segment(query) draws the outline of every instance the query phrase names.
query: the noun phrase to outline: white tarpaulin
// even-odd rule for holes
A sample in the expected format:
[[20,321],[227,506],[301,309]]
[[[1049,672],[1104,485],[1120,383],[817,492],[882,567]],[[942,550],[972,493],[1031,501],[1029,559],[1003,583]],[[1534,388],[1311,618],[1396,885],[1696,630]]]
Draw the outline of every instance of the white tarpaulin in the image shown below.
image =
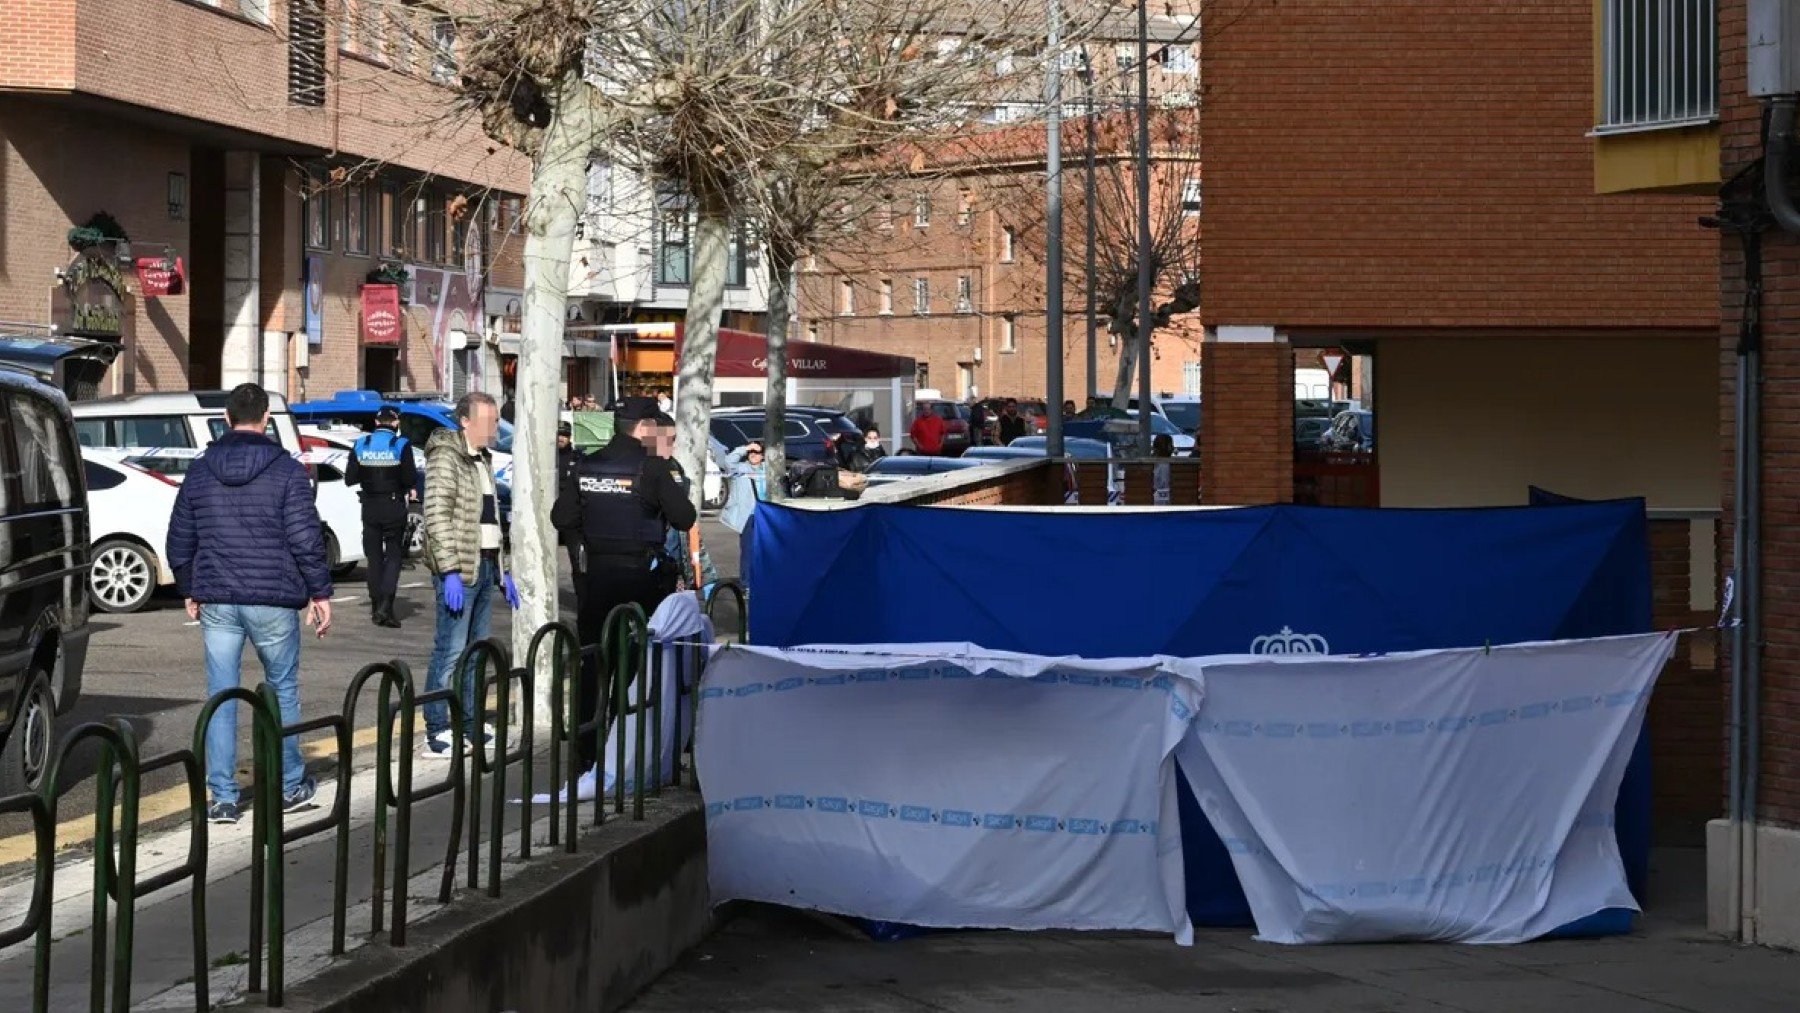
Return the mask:
[[1192,941],[1185,910],[1172,755],[1201,699],[1197,684],[1163,672],[1154,660],[1083,661],[981,652],[969,644],[918,644],[776,650],[733,647],[714,656],[702,687],[696,755],[706,806],[712,901],[753,900],[922,926],[1034,929],[1132,929],[1174,933],[1179,943]]
[[1674,633],[1595,640],[1357,658],[1299,660],[1191,659],[1175,666],[1204,680],[1206,704],[1179,752],[1182,769],[1231,855],[1264,941],[1299,943],[1410,939],[1494,943],[1529,940],[1606,908],[1638,909],[1627,887],[1613,828],[1613,805],[1656,678],[1674,646]]

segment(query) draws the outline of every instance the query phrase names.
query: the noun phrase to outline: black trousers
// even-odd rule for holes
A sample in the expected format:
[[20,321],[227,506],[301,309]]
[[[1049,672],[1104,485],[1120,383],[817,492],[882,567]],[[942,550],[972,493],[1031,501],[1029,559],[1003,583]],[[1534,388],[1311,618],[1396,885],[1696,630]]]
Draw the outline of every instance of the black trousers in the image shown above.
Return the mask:
[[[590,549],[587,554],[582,591],[579,597],[578,632],[583,647],[598,646],[602,641],[606,617],[619,605],[634,602],[644,609],[646,617],[653,613],[662,600],[675,591],[678,575],[676,568],[665,559],[653,571],[646,556],[599,555]],[[585,656],[579,678],[578,711],[583,724],[601,712],[598,706],[609,687],[605,683],[598,656]],[[597,763],[594,735],[583,735],[576,751],[585,763]]]
[[378,495],[365,498],[362,505],[363,541],[367,584],[372,601],[378,602],[396,594],[401,564],[404,560],[408,511],[404,495]]

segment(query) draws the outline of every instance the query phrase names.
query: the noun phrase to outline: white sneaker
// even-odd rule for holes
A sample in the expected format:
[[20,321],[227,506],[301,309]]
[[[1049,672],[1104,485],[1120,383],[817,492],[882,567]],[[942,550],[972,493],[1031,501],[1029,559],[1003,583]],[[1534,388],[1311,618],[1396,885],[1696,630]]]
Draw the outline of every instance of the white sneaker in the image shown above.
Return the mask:
[[421,758],[448,762],[454,757],[454,750],[449,731],[432,734],[427,734],[424,738],[418,754]]

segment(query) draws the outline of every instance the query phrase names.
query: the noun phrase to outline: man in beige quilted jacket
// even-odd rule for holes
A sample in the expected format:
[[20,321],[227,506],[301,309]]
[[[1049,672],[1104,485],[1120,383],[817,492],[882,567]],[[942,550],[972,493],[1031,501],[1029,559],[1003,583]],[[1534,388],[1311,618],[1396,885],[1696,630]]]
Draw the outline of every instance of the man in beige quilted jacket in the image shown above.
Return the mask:
[[[503,594],[511,608],[518,608],[518,596],[506,557],[505,536],[488,448],[497,431],[500,412],[493,396],[473,391],[459,400],[454,411],[458,429],[438,429],[427,442],[424,505],[427,561],[436,583],[436,633],[425,689],[428,693],[446,687],[456,662],[469,645],[488,637],[494,598]],[[427,758],[449,760],[453,754],[449,705],[443,701],[425,706],[426,735],[419,754]],[[474,671],[459,672],[465,719],[463,733],[471,749],[486,749],[490,732],[474,725]]]

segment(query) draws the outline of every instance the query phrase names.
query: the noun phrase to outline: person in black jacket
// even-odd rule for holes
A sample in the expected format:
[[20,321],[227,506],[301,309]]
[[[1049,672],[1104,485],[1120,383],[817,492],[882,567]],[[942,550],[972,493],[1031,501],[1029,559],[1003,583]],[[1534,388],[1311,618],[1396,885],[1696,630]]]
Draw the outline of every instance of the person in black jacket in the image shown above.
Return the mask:
[[[557,438],[557,461],[559,481],[558,490],[572,481],[581,453],[573,442],[572,424],[563,422],[558,425]],[[582,539],[579,527],[558,528],[558,540],[568,553],[573,581],[579,598],[583,582]]]
[[360,486],[361,513],[367,582],[371,603],[371,620],[378,626],[397,629],[402,625],[393,612],[400,569],[404,557],[410,498],[414,495],[417,473],[410,443],[397,433],[401,418],[398,408],[385,404],[375,415],[376,430],[356,440],[345,469],[344,480],[347,486]]
[[1000,446],[1010,446],[1014,440],[1024,437],[1028,432],[1028,421],[1020,415],[1017,399],[1008,398],[998,422],[999,442]]
[[[663,552],[668,528],[686,531],[698,520],[675,461],[654,455],[646,446],[655,440],[658,425],[674,425],[650,397],[625,397],[615,413],[615,435],[606,446],[581,458],[563,484],[552,511],[552,524],[559,530],[578,529],[582,535],[586,563],[578,608],[578,634],[584,647],[600,644],[608,614],[619,605],[635,601],[648,616],[676,588],[681,567]],[[583,721],[596,712],[598,673],[593,664],[583,664],[578,705]],[[593,736],[582,736],[579,749],[584,761],[595,762]]]
[[[225,411],[231,430],[214,442],[191,467],[177,495],[167,537],[167,557],[190,618],[200,621],[209,695],[239,686],[245,640],[253,645],[278,702],[283,725],[301,721],[298,685],[300,638],[298,610],[306,608],[319,638],[330,630],[332,587],[312,484],[300,463],[268,435],[269,397],[259,386],[244,383],[230,393]],[[236,702],[226,702],[217,709],[205,733],[210,823],[236,823],[240,815],[236,777]],[[296,738],[288,737],[283,744],[282,778],[285,808],[294,809],[313,799],[317,785],[307,776]]]

